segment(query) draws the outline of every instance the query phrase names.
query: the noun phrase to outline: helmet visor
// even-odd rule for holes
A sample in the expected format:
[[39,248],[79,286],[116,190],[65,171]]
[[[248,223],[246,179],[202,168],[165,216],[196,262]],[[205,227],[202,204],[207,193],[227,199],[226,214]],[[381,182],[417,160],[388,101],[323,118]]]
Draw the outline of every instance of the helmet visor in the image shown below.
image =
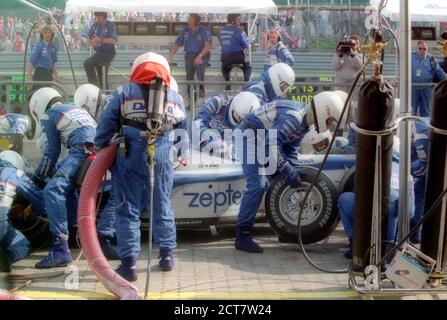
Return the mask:
[[311,143],[314,150],[319,153],[329,147],[330,141],[332,137],[329,131],[326,131],[326,132],[319,134],[318,134],[313,138],[311,139]]
[[40,125],[40,121],[38,116],[36,112],[34,110],[32,111],[31,112],[31,127],[28,133],[27,134],[28,139],[34,139],[40,136],[42,130]]
[[232,110],[231,115],[232,119],[234,120],[235,124],[239,124],[240,123],[242,119],[235,110]]
[[291,86],[287,83],[288,82],[282,81],[279,86],[281,91],[283,95],[287,93],[290,87]]
[[[336,119],[332,117],[330,118],[328,118],[326,123],[327,125],[327,129],[332,133],[334,133],[337,127],[338,123],[337,119]],[[344,128],[340,128],[338,129],[342,129]]]
[[324,150],[329,146],[329,142],[330,142],[328,137],[324,138],[324,139],[319,141],[312,144],[313,147],[316,152],[320,152]]

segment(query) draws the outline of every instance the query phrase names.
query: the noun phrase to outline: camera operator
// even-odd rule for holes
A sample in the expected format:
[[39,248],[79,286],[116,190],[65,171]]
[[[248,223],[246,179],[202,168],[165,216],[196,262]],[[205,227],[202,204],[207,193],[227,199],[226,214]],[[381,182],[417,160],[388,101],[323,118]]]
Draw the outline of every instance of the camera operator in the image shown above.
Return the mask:
[[[338,43],[336,51],[337,51],[332,60],[332,67],[335,71],[335,90],[340,90],[348,92],[354,80],[355,76],[363,67],[362,56],[358,51],[359,43],[359,38],[356,36],[352,36],[351,38],[345,37]],[[354,93],[353,100],[357,100],[357,94]]]

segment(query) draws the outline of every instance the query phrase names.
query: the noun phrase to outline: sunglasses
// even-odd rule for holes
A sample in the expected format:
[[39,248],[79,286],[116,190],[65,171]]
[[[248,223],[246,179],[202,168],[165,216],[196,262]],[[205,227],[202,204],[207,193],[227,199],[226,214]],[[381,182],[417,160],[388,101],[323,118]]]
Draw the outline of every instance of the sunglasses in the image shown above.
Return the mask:
[[426,51],[428,49],[426,48],[417,48],[420,50]]

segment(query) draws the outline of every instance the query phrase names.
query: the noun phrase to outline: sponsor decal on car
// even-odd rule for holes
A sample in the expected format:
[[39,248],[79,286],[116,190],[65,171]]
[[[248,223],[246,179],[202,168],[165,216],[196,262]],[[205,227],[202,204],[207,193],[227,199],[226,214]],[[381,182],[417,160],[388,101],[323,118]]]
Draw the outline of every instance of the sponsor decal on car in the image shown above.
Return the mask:
[[[228,188],[223,191],[213,192],[185,192],[182,194],[186,197],[189,197],[188,201],[188,207],[193,208],[206,207],[204,208],[212,207],[214,215],[218,212],[218,208],[223,207],[228,207],[234,204],[239,206],[242,196],[242,192],[237,190],[233,189],[231,184],[228,184]],[[213,185],[209,184],[208,188],[213,190]]]

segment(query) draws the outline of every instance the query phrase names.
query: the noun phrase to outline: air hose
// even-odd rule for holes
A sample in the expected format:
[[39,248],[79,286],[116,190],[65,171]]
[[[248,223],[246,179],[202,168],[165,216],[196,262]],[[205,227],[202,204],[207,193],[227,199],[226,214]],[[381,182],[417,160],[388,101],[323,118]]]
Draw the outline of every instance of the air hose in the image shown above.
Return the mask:
[[22,297],[17,296],[8,292],[9,291],[1,290],[0,288],[0,301],[3,300],[28,300]]
[[101,188],[102,179],[106,174],[108,169],[113,163],[116,156],[117,148],[117,144],[111,144],[100,151],[91,165],[85,177],[81,190],[79,199],[78,214],[79,235],[84,254],[90,267],[102,284],[110,291],[118,297],[122,299],[131,300],[139,299],[139,293],[138,289],[116,273],[108,263],[102,251],[98,240],[96,228],[96,210],[98,190]]

